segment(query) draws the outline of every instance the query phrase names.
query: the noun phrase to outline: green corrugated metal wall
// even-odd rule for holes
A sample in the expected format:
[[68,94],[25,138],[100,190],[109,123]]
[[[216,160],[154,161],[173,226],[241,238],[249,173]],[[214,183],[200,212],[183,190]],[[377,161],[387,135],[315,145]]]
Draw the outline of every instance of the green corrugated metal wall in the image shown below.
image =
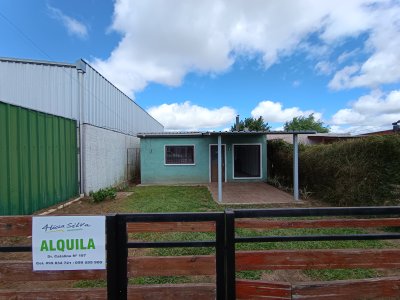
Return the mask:
[[77,161],[77,144],[76,121],[39,112],[0,102],[0,215],[30,214],[35,211],[66,200],[78,194]]

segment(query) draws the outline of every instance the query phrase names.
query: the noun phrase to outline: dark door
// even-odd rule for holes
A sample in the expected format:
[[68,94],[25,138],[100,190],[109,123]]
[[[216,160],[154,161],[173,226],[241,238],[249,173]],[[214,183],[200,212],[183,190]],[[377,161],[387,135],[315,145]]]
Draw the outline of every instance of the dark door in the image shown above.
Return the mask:
[[[210,150],[210,158],[211,178],[211,182],[217,182],[218,180],[218,146],[216,145],[211,145]],[[221,145],[222,153],[222,180],[224,183],[225,179],[225,145]]]

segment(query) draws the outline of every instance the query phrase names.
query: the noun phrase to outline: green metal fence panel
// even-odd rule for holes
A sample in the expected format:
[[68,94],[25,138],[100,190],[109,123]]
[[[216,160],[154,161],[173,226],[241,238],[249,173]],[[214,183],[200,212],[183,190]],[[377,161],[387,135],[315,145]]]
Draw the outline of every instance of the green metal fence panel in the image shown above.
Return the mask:
[[78,194],[77,145],[77,138],[76,121],[31,110],[0,102],[0,215],[30,214],[33,212],[72,198]]

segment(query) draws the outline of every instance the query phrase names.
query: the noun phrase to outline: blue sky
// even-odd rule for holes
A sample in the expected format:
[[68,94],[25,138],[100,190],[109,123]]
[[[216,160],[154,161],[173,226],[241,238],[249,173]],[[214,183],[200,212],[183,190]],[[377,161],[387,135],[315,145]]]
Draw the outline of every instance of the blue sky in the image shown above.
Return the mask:
[[241,118],[262,116],[275,129],[281,129],[285,121],[313,113],[335,132],[360,133],[391,128],[391,123],[400,119],[400,2],[391,0],[354,0],[322,1],[316,0],[284,1],[173,0],[169,1],[155,0],[86,1],[66,0],[54,1],[2,0],[0,4],[0,56],[70,62],[83,58],[91,64],[162,123],[167,130],[224,130],[234,122],[237,113]]

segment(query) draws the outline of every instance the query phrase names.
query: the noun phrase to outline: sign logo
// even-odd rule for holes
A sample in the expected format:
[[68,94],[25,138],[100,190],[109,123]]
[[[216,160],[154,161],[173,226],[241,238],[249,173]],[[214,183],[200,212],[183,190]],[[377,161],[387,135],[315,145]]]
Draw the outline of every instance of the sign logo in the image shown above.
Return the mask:
[[79,270],[102,269],[106,269],[105,226],[105,216],[48,216],[44,217],[32,217],[32,245],[33,271],[50,270]]

